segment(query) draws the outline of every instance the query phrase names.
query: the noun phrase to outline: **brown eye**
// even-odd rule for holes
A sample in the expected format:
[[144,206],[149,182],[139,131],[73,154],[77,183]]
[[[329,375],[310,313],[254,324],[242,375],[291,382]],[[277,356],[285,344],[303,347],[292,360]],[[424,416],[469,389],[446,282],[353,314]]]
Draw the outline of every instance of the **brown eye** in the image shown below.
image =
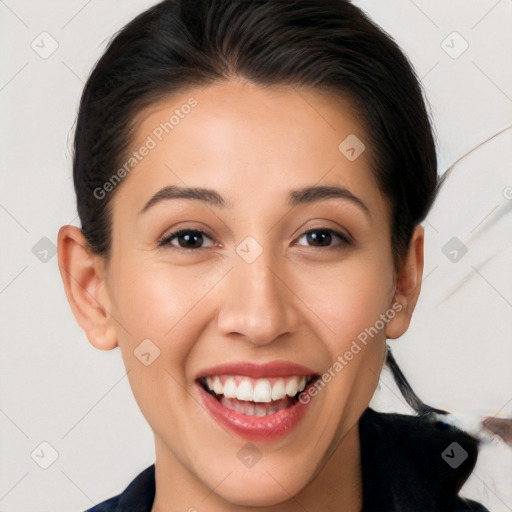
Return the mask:
[[[211,240],[212,239],[203,232],[199,230],[183,229],[165,236],[164,238],[159,241],[158,245],[161,246],[169,245],[179,249],[198,249],[203,248],[203,243],[205,239]],[[177,244],[172,242],[177,241]]]
[[[326,228],[316,228],[308,231],[301,236],[299,240],[305,238],[308,244],[313,247],[325,247],[344,246],[350,244],[350,241],[346,235],[342,233]],[[333,244],[330,243],[334,240],[335,242],[337,238],[340,242]]]

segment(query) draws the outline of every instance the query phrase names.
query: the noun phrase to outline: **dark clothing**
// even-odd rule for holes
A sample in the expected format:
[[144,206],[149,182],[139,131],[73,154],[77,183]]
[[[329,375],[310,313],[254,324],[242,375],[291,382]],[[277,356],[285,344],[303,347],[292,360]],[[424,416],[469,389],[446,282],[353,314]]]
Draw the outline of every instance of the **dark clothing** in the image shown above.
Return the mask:
[[[458,496],[458,492],[471,473],[475,465],[478,452],[477,441],[462,431],[441,422],[432,422],[428,418],[391,413],[381,413],[367,407],[359,421],[363,496],[363,512],[429,512],[468,511],[489,512],[487,508],[474,501]],[[153,464],[140,473],[121,494],[90,508],[87,512],[151,512],[155,491],[155,468]]]

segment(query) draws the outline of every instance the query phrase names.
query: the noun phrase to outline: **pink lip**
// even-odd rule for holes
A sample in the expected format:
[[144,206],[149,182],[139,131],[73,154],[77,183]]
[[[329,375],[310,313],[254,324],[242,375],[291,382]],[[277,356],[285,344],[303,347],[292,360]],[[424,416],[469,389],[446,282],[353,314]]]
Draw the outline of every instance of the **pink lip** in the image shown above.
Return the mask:
[[281,437],[290,432],[299,422],[310,406],[310,402],[304,403],[298,401],[293,405],[274,414],[262,417],[245,415],[225,407],[213,396],[202,388],[201,384],[196,384],[199,391],[199,396],[201,403],[215,421],[221,426],[247,440],[252,441],[272,441]]
[[292,362],[275,360],[267,363],[259,364],[251,362],[229,362],[203,369],[197,374],[196,379],[200,399],[204,407],[218,424],[240,436],[248,440],[259,441],[271,441],[280,437],[291,431],[303,416],[310,405],[309,400],[306,404],[298,401],[291,406],[276,413],[266,416],[252,416],[239,413],[224,406],[213,396],[205,390],[199,382],[200,377],[220,375],[244,375],[255,379],[271,377],[308,376],[320,376],[317,372],[306,366]]
[[254,378],[277,377],[300,376],[315,376],[319,374],[308,367],[295,363],[284,361],[280,361],[276,360],[268,363],[258,364],[250,362],[234,362],[226,363],[203,369],[196,375],[196,379],[206,376],[223,375],[242,375]]

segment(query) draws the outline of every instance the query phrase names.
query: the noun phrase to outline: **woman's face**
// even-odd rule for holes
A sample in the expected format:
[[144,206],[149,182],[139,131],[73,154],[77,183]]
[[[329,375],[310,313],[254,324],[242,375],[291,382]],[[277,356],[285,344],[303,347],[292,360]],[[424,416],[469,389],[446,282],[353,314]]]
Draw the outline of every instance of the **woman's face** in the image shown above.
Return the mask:
[[[373,395],[384,358],[385,332],[381,316],[392,308],[395,287],[388,202],[374,181],[369,162],[369,143],[351,103],[309,90],[288,88],[263,88],[240,81],[189,90],[143,112],[130,150],[137,151],[137,163],[113,196],[112,251],[105,278],[109,309],[134,396],[155,434],[157,465],[187,485],[204,486],[206,495],[241,505],[271,505],[289,499],[311,485],[321,469],[353,455],[358,442],[357,421]],[[255,410],[261,417],[232,412],[236,399],[219,401],[204,390],[198,379],[207,375],[218,376],[216,391],[241,393],[258,385],[258,401],[275,398],[285,410],[266,416],[270,404],[264,401]],[[331,376],[306,405],[280,398],[287,385],[293,390],[293,378],[315,374]],[[147,204],[160,190],[173,186],[180,194],[164,194]],[[279,365],[250,368],[243,363],[262,365],[277,362],[295,364],[301,368]],[[337,187],[341,191],[329,194],[317,187]],[[250,392],[240,403],[252,404]],[[208,189],[200,195],[191,193],[191,189]],[[241,367],[214,368],[232,363]],[[169,239],[171,233],[183,230],[182,234]]]

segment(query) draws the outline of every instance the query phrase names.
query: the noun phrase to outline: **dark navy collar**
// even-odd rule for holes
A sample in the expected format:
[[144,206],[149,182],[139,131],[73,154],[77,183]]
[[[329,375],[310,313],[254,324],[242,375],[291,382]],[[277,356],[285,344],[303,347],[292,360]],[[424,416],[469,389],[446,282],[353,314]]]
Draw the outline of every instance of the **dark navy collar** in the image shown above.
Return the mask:
[[478,456],[478,441],[459,429],[431,418],[390,413],[379,413],[368,407],[361,417],[359,425],[363,490],[363,512],[385,511],[402,512],[489,511],[479,503],[458,496],[458,492],[473,470]]
[[[478,444],[476,440],[455,427],[428,418],[391,413],[381,413],[367,407],[359,421],[363,494],[363,512],[428,512],[467,511],[490,512],[486,508],[474,501],[458,497],[458,492],[471,473],[476,463]],[[91,508],[85,512],[151,512],[155,494],[155,468],[153,464],[140,473],[122,493]]]

